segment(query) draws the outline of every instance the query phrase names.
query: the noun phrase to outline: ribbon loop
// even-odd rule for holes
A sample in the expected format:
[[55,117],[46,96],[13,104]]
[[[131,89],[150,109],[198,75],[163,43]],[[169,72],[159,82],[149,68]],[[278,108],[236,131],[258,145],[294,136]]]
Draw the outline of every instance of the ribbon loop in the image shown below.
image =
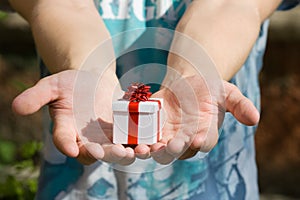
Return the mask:
[[136,83],[138,82],[134,83],[133,83],[127,88],[128,90],[124,95],[122,99],[127,100],[131,102],[137,102],[144,101],[148,101],[150,97],[153,94],[148,90],[150,90],[150,86],[148,86],[142,83]]

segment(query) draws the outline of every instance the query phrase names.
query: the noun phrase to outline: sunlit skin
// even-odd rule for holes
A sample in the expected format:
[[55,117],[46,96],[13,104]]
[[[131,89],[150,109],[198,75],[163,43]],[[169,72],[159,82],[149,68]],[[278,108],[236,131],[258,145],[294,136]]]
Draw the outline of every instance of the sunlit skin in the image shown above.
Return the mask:
[[[99,84],[98,94],[106,93],[105,98],[101,95],[97,95],[95,100],[99,106],[96,111],[99,123],[106,134],[107,138],[103,139],[101,145],[97,145],[93,143],[84,145],[94,145],[95,151],[89,152],[82,143],[74,123],[74,118],[72,98],[77,73],[83,72],[72,70],[58,73],[40,80],[35,86],[25,91],[16,98],[13,103],[13,109],[17,114],[26,115],[36,112],[43,106],[48,104],[50,114],[54,122],[53,140],[58,149],[69,157],[76,157],[84,164],[90,164],[96,161],[97,159],[126,165],[132,163],[135,159],[135,152],[139,158],[148,158],[151,153],[155,160],[161,163],[167,164],[177,157],[186,158],[193,156],[198,151],[209,151],[216,144],[218,137],[218,121],[220,116],[227,110],[234,114],[237,119],[248,125],[253,125],[257,123],[259,119],[259,113],[250,101],[239,92],[238,88],[224,80],[224,85],[226,92],[227,108],[220,107],[219,103],[212,101],[206,89],[201,87],[201,79],[198,77],[190,77],[175,82],[173,87],[168,89],[163,89],[152,96],[163,98],[167,115],[167,119],[163,129],[163,138],[161,142],[151,146],[139,145],[134,149],[120,145],[115,145],[110,142],[112,131],[112,115],[111,108],[112,96],[118,80],[114,83],[103,78]],[[180,95],[188,95],[185,93],[195,92],[192,87],[198,86],[195,95],[200,105],[191,106],[188,101],[192,98],[180,98]],[[192,86],[190,92],[184,85],[180,82],[187,82]],[[179,104],[177,98],[186,100]],[[119,90],[120,95],[124,94]]]
[[[110,38],[109,34],[92,0],[75,1],[71,0],[37,0],[10,0],[11,6],[29,22],[38,51],[52,75],[39,81],[36,85],[18,96],[13,103],[13,109],[16,113],[24,115],[33,113],[45,105],[49,105],[50,113],[54,122],[53,140],[58,149],[67,156],[75,157],[84,164],[91,164],[98,159],[108,162],[118,163],[126,165],[132,163],[136,157],[147,159],[151,154],[157,162],[168,164],[176,157],[187,158],[192,156],[199,151],[208,151],[215,146],[218,138],[217,134],[219,114],[229,110],[238,120],[247,125],[255,125],[259,119],[259,115],[256,109],[250,101],[244,97],[236,87],[227,82],[240,68],[245,61],[259,33],[261,23],[274,11],[281,1],[243,0],[239,1],[231,0],[194,1],[184,14],[175,30],[192,38],[206,49],[208,54],[216,64],[216,68],[224,81],[226,108],[221,108],[219,102],[210,101],[205,90],[201,90],[203,81],[188,65],[178,65],[184,62],[179,58],[170,54],[168,60],[168,65],[181,73],[184,79],[174,79],[167,75],[164,80],[172,88],[172,92],[165,88],[153,95],[164,99],[167,120],[163,130],[163,138],[161,142],[151,146],[139,145],[134,149],[112,144],[106,139],[96,146],[95,151],[89,152],[80,140],[73,121],[72,94],[75,82],[74,75],[81,66],[85,59],[98,44]],[[103,76],[103,85],[97,90],[96,99],[102,107],[97,108],[96,112],[99,116],[99,122],[105,124],[106,135],[111,135],[112,114],[111,110],[112,94],[118,81],[114,72],[116,65],[112,65],[108,73]],[[195,94],[199,106],[194,109],[187,100],[178,105],[177,100],[182,100],[179,95],[187,89],[179,87],[182,80],[188,82]],[[176,49],[176,43],[172,44]]]

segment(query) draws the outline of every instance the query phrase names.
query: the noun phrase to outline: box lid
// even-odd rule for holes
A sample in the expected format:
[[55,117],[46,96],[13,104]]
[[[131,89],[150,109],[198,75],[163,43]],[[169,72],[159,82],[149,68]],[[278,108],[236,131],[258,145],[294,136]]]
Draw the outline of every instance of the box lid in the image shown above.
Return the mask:
[[[155,98],[150,98],[150,100],[148,101],[140,102],[138,103],[139,109],[138,107],[139,112],[153,113],[158,111],[163,105],[163,99]],[[129,112],[129,103],[131,102],[124,100],[121,100],[113,102],[112,107],[113,111],[118,112]],[[160,101],[160,106],[159,104]]]

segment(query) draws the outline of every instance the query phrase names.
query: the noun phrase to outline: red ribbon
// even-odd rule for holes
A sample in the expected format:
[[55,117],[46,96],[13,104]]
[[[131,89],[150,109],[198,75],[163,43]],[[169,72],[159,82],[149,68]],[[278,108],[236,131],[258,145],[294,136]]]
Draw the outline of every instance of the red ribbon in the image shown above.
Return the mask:
[[128,144],[138,144],[138,139],[139,109],[139,102],[144,101],[151,101],[158,102],[159,108],[157,115],[158,132],[157,133],[157,141],[159,141],[159,137],[160,133],[159,134],[160,126],[160,114],[161,102],[158,100],[149,100],[150,97],[152,93],[148,90],[150,90],[150,86],[147,86],[142,83],[133,83],[132,85],[128,87],[128,91],[124,94],[123,98],[124,100],[128,100],[130,101],[129,105],[129,109],[128,132]]
[[139,120],[138,122],[139,116],[139,102],[130,102],[129,105],[129,111],[128,128],[128,144],[138,144],[138,128]]
[[147,101],[150,97],[152,93],[148,90],[150,90],[150,86],[147,86],[142,83],[132,83],[132,85],[127,88],[129,90],[124,94],[123,99],[125,100],[129,100],[130,102],[134,102]]

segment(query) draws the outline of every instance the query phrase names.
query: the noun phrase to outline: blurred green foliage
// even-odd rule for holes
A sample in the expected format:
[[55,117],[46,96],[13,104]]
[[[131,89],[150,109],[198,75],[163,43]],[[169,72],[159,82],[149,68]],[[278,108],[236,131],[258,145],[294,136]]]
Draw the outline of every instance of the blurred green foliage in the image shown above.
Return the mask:
[[[5,133],[0,132],[0,200],[4,199],[23,200],[33,199],[37,190],[37,181],[39,174],[39,168],[40,152],[42,148],[42,143],[38,141],[34,141],[26,142],[19,138],[14,138],[17,133],[21,132],[28,135],[29,131],[31,136],[29,139],[36,133],[36,129],[33,129],[31,124],[18,123],[18,120],[11,121],[12,117],[9,112],[10,110],[6,108],[9,104],[8,100],[11,100],[15,94],[23,91],[32,85],[32,79],[35,77],[39,78],[36,55],[34,49],[28,44],[32,43],[29,30],[25,33],[23,29],[11,28],[9,25],[9,19],[12,15],[6,12],[0,11],[0,33],[2,33],[0,40],[12,44],[6,46],[0,45],[1,53],[0,57],[1,61],[1,92],[0,96],[8,96],[11,98],[5,98],[1,99],[0,104],[5,109],[1,110],[1,130],[5,130]],[[14,38],[21,36],[22,40],[15,43]],[[12,49],[6,49],[8,46]],[[36,75],[32,75],[32,73],[36,73]],[[19,50],[23,48],[20,52]]]
[[37,160],[38,160],[40,152],[42,148],[42,143],[35,141],[26,142],[20,146],[18,146],[14,143],[10,141],[0,141],[0,199],[11,199],[22,200],[33,199],[37,189],[38,169],[39,169]]
[[7,13],[2,11],[0,11],[0,20],[6,18],[7,17]]
[[0,141],[0,159],[1,163],[6,163],[4,164],[12,163],[15,159],[16,152],[16,148],[15,144],[9,141]]

